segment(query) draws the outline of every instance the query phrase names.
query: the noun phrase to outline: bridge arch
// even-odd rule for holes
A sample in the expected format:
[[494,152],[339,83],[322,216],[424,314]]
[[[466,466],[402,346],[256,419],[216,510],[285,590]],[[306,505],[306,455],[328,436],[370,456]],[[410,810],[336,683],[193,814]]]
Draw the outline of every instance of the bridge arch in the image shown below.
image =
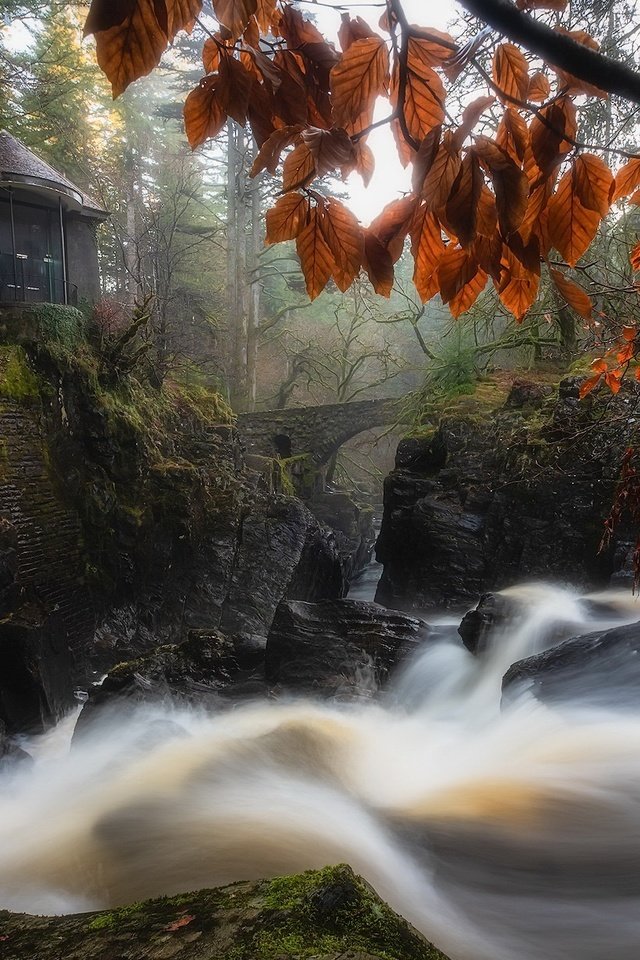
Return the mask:
[[343,444],[355,436],[374,427],[399,422],[402,418],[401,406],[397,398],[385,398],[340,404],[331,404],[242,414],[237,417],[237,428],[246,444],[247,452],[260,456],[285,458],[305,454],[310,456],[315,466],[323,467]]

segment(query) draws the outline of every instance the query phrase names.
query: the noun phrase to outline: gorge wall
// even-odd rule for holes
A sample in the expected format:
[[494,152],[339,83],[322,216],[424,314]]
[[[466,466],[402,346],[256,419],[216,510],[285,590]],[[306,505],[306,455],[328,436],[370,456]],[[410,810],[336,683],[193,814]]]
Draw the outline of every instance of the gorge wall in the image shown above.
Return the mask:
[[624,450],[638,440],[640,420],[634,414],[640,398],[637,384],[626,384],[616,398],[607,391],[579,400],[580,376],[564,378],[559,384],[494,378],[478,385],[474,395],[457,398],[429,412],[422,427],[399,443],[395,469],[386,480],[384,517],[376,555],[385,568],[375,599],[388,606],[408,610],[474,602],[480,594],[530,578],[589,587],[607,584],[613,574],[621,577],[630,545],[630,531],[621,529],[607,551],[599,552],[604,520],[611,508]]
[[136,657],[158,644],[179,643],[196,630],[222,629],[248,657],[262,649],[279,602],[284,598],[307,601],[343,596],[364,534],[354,513],[351,529],[333,531],[298,500],[265,478],[265,471],[248,469],[230,411],[215,392],[167,383],[157,389],[140,373],[127,375],[110,366],[88,337],[82,316],[71,308],[46,308],[0,317],[4,345],[0,347],[0,721],[10,732],[48,724],[71,706],[74,687],[86,688],[93,678],[118,662]]

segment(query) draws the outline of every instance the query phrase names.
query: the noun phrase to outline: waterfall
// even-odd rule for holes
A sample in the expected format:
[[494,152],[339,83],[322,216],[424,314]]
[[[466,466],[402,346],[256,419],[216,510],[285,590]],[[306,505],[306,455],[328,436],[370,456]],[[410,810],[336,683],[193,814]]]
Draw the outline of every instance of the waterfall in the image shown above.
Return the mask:
[[564,637],[639,619],[640,609],[626,593],[608,593],[587,598],[553,586],[535,585],[504,591],[514,604],[513,621],[495,630],[483,655],[472,657],[448,624],[416,654],[379,701],[350,705],[297,701],[244,704],[212,716],[194,711],[144,707],[124,722],[115,709],[69,750],[73,719],[29,745],[34,765],[9,769],[0,780],[0,907],[29,912],[76,912],[245,879],[271,876],[346,861],[373,884],[384,899],[456,960],[637,960],[640,937],[640,708],[588,705],[574,688],[565,703],[547,706],[523,689],[500,707],[501,678],[510,663]]

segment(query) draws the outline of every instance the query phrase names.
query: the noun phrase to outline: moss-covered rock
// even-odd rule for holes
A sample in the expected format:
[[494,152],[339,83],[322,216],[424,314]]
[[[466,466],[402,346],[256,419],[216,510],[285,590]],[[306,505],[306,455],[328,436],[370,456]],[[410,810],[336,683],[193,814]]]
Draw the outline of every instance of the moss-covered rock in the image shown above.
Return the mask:
[[0,912],[0,937],[3,960],[149,960],[167,960],[176,956],[190,960],[448,960],[445,956],[379,899],[376,893],[345,864],[290,877],[252,883],[237,883],[223,888],[153,900],[112,911],[61,917],[38,917]]

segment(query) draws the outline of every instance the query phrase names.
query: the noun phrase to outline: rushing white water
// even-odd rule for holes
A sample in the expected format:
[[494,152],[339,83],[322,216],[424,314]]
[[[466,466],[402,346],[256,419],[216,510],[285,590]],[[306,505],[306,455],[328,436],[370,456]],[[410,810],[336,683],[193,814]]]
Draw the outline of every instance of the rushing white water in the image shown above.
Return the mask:
[[539,584],[508,591],[521,610],[511,625],[497,633],[484,657],[473,658],[453,636],[430,642],[400,674],[384,701],[349,707],[301,701],[273,705],[245,704],[215,716],[145,709],[125,721],[114,711],[91,736],[66,749],[74,718],[30,747],[35,764],[6,774],[0,784],[0,907],[37,912],[78,911],[243,879],[280,874],[345,861],[370,880],[384,898],[456,960],[637,960],[640,942],[640,710],[585,707],[575,688],[564,706],[547,707],[524,692],[501,712],[500,680],[508,664],[562,637],[640,618],[640,606],[624,594],[593,595],[591,608],[609,619],[598,621],[576,594]]

